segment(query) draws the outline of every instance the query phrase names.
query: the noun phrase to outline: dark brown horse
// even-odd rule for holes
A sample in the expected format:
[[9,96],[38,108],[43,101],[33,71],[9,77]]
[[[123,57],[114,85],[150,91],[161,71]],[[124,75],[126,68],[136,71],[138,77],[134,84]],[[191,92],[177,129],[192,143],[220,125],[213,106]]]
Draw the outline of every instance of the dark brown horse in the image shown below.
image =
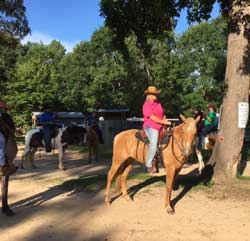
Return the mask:
[[86,140],[86,144],[88,147],[89,155],[89,159],[88,163],[90,164],[92,161],[92,152],[94,156],[96,161],[98,161],[98,146],[100,143],[99,137],[96,131],[91,127],[87,127]]
[[[167,147],[162,146],[162,154],[163,160],[166,170],[166,206],[168,214],[174,214],[174,209],[171,204],[171,194],[174,183],[181,169],[191,153],[192,145],[193,142],[197,133],[196,124],[199,119],[186,118],[181,114],[181,119],[183,120],[183,124],[179,125],[173,129],[173,134]],[[106,190],[105,197],[105,202],[110,205],[110,189],[112,180],[116,174],[116,184],[117,190],[122,190],[122,196],[129,200],[131,200],[127,192],[126,183],[127,177],[132,168],[132,163],[136,160],[141,163],[145,164],[146,154],[144,155],[144,151],[147,153],[147,146],[144,150],[144,143],[140,143],[137,150],[137,140],[134,134],[139,130],[129,130],[120,133],[115,137],[113,147],[113,156],[112,165],[108,173]]]

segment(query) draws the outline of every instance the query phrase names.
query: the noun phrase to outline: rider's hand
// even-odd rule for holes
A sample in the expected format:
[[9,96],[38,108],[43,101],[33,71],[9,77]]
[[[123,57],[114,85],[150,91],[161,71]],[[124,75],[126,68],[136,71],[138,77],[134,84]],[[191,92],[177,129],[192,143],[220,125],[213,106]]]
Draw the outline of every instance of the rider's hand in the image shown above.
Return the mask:
[[171,125],[171,122],[166,119],[163,119],[163,123],[161,124],[167,125]]

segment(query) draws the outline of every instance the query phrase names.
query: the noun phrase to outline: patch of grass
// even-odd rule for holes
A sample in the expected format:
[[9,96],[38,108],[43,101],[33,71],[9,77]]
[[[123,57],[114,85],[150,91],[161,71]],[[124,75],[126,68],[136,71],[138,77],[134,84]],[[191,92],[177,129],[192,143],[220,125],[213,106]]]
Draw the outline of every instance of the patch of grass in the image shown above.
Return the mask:
[[250,181],[250,176],[243,176],[239,174],[238,173],[237,177],[239,180]]
[[139,173],[134,173],[128,176],[128,180],[137,180],[144,181],[150,178],[151,178],[147,173],[141,172],[137,172]]
[[77,151],[81,153],[89,152],[88,151],[88,147],[87,146],[79,145],[70,145],[69,148],[69,150]]

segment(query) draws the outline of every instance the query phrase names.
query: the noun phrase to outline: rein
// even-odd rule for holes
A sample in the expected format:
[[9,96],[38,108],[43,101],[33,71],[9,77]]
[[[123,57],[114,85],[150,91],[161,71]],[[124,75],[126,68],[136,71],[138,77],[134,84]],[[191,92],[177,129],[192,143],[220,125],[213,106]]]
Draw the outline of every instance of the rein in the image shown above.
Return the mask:
[[[181,126],[182,130],[181,139],[181,145],[178,141],[176,137],[175,139],[174,132],[175,127],[174,129],[173,127],[172,138],[172,153],[176,160],[182,164],[184,164],[187,157],[184,151],[183,136],[183,129]],[[176,153],[174,151],[174,141],[177,145],[177,146],[181,152],[181,156],[177,157]],[[179,158],[183,156],[184,157],[184,161],[181,161]]]

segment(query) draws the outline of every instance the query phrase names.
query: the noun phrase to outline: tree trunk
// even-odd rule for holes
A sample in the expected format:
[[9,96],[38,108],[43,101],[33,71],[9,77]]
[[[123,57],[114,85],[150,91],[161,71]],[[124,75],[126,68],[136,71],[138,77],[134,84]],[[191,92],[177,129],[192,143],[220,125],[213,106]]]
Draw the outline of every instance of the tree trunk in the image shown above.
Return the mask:
[[[239,18],[239,12],[242,16],[245,14],[250,13],[250,3],[241,4],[238,0],[234,0],[232,3],[229,15],[231,21],[230,32],[228,38],[228,42],[227,63],[225,79],[226,90],[223,101],[220,129],[213,153],[209,161],[209,164],[214,165],[214,173],[213,180],[217,183],[230,183],[235,179],[237,172],[237,167],[240,160],[244,137],[245,129],[238,128],[238,102],[249,102],[250,73],[249,48],[249,36],[247,36],[246,25],[241,22],[242,18]],[[236,23],[236,15],[238,22]],[[231,24],[237,24],[234,26]]]
[[138,47],[137,47],[141,56],[143,60],[145,69],[147,74],[148,85],[152,85],[153,83],[153,81],[151,73],[151,67],[148,60],[147,59],[143,53],[143,51]]

